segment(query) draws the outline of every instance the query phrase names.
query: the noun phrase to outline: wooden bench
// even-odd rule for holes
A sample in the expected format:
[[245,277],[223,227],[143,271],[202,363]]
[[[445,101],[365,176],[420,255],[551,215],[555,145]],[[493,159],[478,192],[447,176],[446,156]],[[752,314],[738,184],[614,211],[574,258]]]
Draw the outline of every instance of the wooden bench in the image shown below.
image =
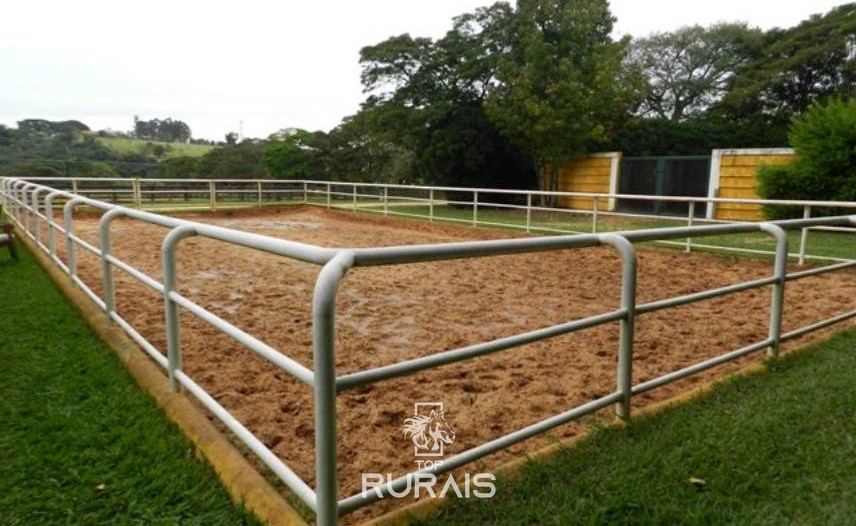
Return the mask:
[[7,246],[12,258],[17,261],[18,257],[15,245],[15,242],[12,224],[4,224],[0,225],[0,247]]

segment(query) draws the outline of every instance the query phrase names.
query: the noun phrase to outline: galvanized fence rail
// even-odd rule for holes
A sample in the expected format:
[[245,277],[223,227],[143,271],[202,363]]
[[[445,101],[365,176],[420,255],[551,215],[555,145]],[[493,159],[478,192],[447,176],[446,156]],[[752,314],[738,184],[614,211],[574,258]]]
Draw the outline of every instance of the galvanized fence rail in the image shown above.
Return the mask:
[[[545,191],[304,180],[78,178],[32,178],[27,180],[55,186],[84,196],[153,211],[176,208],[191,211],[299,202],[304,204],[390,216],[405,217],[519,230],[529,233],[567,234],[572,233],[602,232],[604,218],[623,218],[681,223],[687,226],[740,222],[696,217],[696,207],[729,204],[800,208],[804,219],[836,209],[842,215],[856,213],[856,202],[829,201],[744,199],[579,192],[553,192]],[[648,214],[614,210],[618,200],[687,204],[686,216]],[[819,226],[801,228],[797,250],[790,255],[802,265],[808,260],[844,262],[848,259],[809,253],[809,231],[841,231],[841,227]],[[689,253],[693,248],[773,256],[772,250],[694,242],[690,236],[683,240],[655,240],[659,244],[679,246]],[[584,229],[538,225],[538,215],[587,216],[589,225]],[[558,205],[548,206],[542,203],[548,199],[581,199],[590,204],[590,208],[574,208]],[[500,211],[519,215],[519,219],[485,219],[486,212]],[[453,207],[460,212],[466,211],[468,218],[453,217],[439,212],[439,207]]]
[[[407,486],[423,473],[444,473],[575,419],[612,405],[620,418],[631,417],[631,397],[766,348],[768,356],[777,356],[781,342],[856,317],[856,308],[821,321],[782,333],[785,282],[856,267],[856,259],[787,274],[788,240],[785,230],[821,227],[852,229],[856,224],[856,215],[757,223],[720,224],[601,233],[375,248],[324,248],[162,215],[109,203],[29,181],[7,178],[0,180],[0,203],[21,232],[33,240],[67,275],[166,372],[173,390],[184,388],[226,425],[299,499],[315,512],[318,525],[337,524],[338,517]],[[389,482],[377,491],[340,498],[336,446],[336,396],[347,390],[494,353],[615,321],[620,327],[615,391],[445,459],[442,465],[406,474]],[[335,365],[336,294],[340,284],[351,268],[540,252],[610,245],[621,260],[621,292],[619,309],[469,346],[338,376]],[[272,346],[233,325],[182,295],[177,289],[176,250],[183,239],[199,236],[321,266],[314,288],[312,311],[313,369],[309,369]],[[183,370],[179,320],[180,310],[190,312],[313,389],[315,417],[315,488],[311,487]],[[767,338],[638,384],[633,382],[634,327],[637,316],[746,290],[770,286],[771,306]],[[768,277],[642,304],[636,302],[636,243],[754,232],[770,235],[776,242],[772,274]],[[113,273],[116,267],[163,296],[167,348],[165,354],[142,336],[116,309]],[[162,244],[163,283],[111,254],[110,224],[120,216],[170,229]],[[98,247],[74,234],[74,209],[82,205],[101,211]],[[102,267],[102,298],[77,273],[76,252],[79,247],[99,257]],[[325,201],[333,201],[336,183],[300,182],[296,188],[279,188],[307,202],[316,192],[311,185],[326,184]],[[64,262],[57,253],[56,232],[63,234],[66,247]],[[388,210],[390,185],[380,185],[382,202]],[[55,222],[53,210],[63,200],[63,224]],[[139,204],[142,191],[135,182],[131,203]],[[357,185],[352,185],[350,197],[352,209],[358,196]],[[44,225],[47,239],[41,238]]]

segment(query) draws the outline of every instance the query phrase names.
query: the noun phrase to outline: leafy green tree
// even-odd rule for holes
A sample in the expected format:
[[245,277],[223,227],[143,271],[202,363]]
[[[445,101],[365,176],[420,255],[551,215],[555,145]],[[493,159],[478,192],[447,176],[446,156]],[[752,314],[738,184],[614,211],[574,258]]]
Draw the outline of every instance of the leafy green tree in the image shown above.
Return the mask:
[[525,158],[499,131],[485,113],[484,103],[491,86],[497,82],[498,52],[508,46],[514,14],[509,4],[499,3],[456,18],[450,31],[441,39],[414,38],[404,34],[361,50],[362,82],[370,95],[353,122],[375,139],[362,142],[375,148],[374,161],[387,155],[387,161],[397,168],[412,165],[411,179],[448,185],[529,187],[532,183],[531,163],[523,167],[509,159]]
[[40,161],[25,161],[23,162],[7,162],[0,164],[0,177],[9,177],[30,178],[39,177],[60,178],[65,176],[62,168],[59,164]]
[[239,144],[210,150],[200,159],[198,173],[200,177],[218,179],[230,178],[239,179],[261,179],[268,178],[269,174],[262,160],[263,152],[263,146],[249,141],[244,141]]
[[178,156],[166,159],[161,162],[162,172],[162,177],[167,178],[179,179],[188,178],[194,178],[199,177],[199,173],[200,158],[188,156]]
[[[759,193],[767,199],[796,199],[856,201],[856,99],[831,98],[824,103],[814,103],[805,114],[793,120],[789,135],[790,141],[797,154],[797,158],[792,164],[784,166],[765,167],[759,171]],[[798,210],[772,208],[766,212],[773,217],[796,215]]]
[[558,168],[565,161],[584,152],[586,144],[606,138],[626,116],[635,96],[631,83],[623,75],[621,65],[628,41],[614,42],[610,37],[614,21],[606,0],[518,0],[512,39],[498,63],[498,82],[491,86],[486,106],[488,116],[510,140],[533,158],[539,173],[539,187],[556,191],[558,185]]
[[787,123],[790,118],[806,111],[813,103],[834,95],[849,97],[856,95],[856,3],[850,3],[835,8],[825,15],[816,15],[792,28],[771,30],[765,36],[763,46],[754,58],[738,70],[718,111],[732,118],[760,114],[777,123]]
[[74,177],[117,177],[121,174],[110,164],[102,161],[78,161],[70,163],[70,175]]
[[760,30],[748,28],[744,23],[719,23],[706,28],[698,25],[684,27],[672,32],[656,33],[632,42],[624,67],[640,71],[646,79],[644,98],[636,112],[640,116],[674,120],[678,121],[688,117],[700,115],[723,97],[735,72],[750,59],[759,46],[762,36]]
[[189,126],[182,121],[168,118],[162,120],[157,118],[149,120],[141,120],[136,114],[134,117],[134,128],[132,132],[135,138],[141,139],[154,140],[168,142],[189,142],[192,134]]
[[312,158],[311,146],[308,144],[312,134],[305,130],[295,130],[279,140],[272,140],[263,150],[263,162],[269,173],[276,178],[300,178],[308,175]]
[[665,118],[638,118],[626,123],[607,141],[596,141],[586,148],[590,151],[620,151],[625,156],[684,155],[710,155],[711,150],[721,148],[746,148],[781,147],[787,144],[786,128],[776,126],[771,126],[765,121],[758,119],[737,120],[708,115],[703,115],[678,121]]

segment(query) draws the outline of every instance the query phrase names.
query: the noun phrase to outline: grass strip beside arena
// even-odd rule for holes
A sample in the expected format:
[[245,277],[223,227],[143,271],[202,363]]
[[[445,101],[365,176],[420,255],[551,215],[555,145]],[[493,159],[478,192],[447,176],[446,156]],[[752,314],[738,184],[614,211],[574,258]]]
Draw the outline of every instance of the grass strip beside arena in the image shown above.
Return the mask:
[[487,500],[451,500],[431,523],[462,524],[846,524],[856,515],[856,425],[852,416],[856,398],[856,329],[847,330],[820,344],[770,363],[768,371],[721,382],[709,393],[689,403],[637,418],[625,427],[608,426],[594,430],[590,436],[550,458],[529,463],[511,480],[500,480],[497,496]]
[[28,251],[24,249],[20,263],[11,263],[5,253],[0,254],[0,290],[4,290],[0,318],[0,417],[4,423],[0,430],[0,458],[4,459],[0,479],[0,507],[5,525],[38,524],[146,524],[229,525],[258,523],[250,514],[232,502],[211,467],[198,459],[195,448],[165,416],[153,399],[139,388],[111,350],[91,330]]

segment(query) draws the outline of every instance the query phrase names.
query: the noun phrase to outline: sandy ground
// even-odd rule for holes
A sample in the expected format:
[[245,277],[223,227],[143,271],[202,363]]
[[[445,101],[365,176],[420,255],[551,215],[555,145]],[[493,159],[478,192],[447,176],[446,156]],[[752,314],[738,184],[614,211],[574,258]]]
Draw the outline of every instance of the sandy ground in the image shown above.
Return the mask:
[[[337,369],[341,374],[468,345],[618,308],[620,265],[612,248],[595,248],[569,251],[352,270],[341,286],[337,307]],[[414,402],[443,402],[457,441],[445,450],[451,455],[615,390],[618,323],[596,328],[345,393],[338,399],[340,492],[347,496],[359,490],[361,472],[402,473],[415,469],[412,443],[402,433],[402,420],[412,414]],[[183,242],[179,251],[179,288],[183,294],[307,366],[312,367],[310,309],[313,284],[320,268],[208,240],[193,238]],[[185,370],[302,476],[313,485],[313,398],[310,390],[185,311],[181,323]],[[641,316],[637,322],[634,381],[639,382],[766,338],[771,289],[765,288]],[[504,232],[307,209],[184,216],[237,229],[326,246],[360,247],[512,237]],[[772,271],[770,262],[640,247],[638,302],[646,302],[767,276]],[[856,272],[840,272],[789,283],[786,288],[785,331],[852,309],[856,295]],[[158,348],[164,349],[162,299],[121,271],[116,271],[119,312]],[[113,225],[114,254],[160,280],[160,246],[165,229],[121,219]],[[667,398],[698,384],[735,370],[760,356],[756,355],[635,398],[635,408]],[[584,423],[574,422],[488,458],[468,471],[494,466],[512,456],[579,433]],[[79,252],[80,275],[100,294],[100,267],[95,257]],[[97,245],[97,217],[80,218],[77,233]],[[389,509],[389,501],[357,515],[361,518]],[[786,350],[805,343],[804,339],[786,345]]]

